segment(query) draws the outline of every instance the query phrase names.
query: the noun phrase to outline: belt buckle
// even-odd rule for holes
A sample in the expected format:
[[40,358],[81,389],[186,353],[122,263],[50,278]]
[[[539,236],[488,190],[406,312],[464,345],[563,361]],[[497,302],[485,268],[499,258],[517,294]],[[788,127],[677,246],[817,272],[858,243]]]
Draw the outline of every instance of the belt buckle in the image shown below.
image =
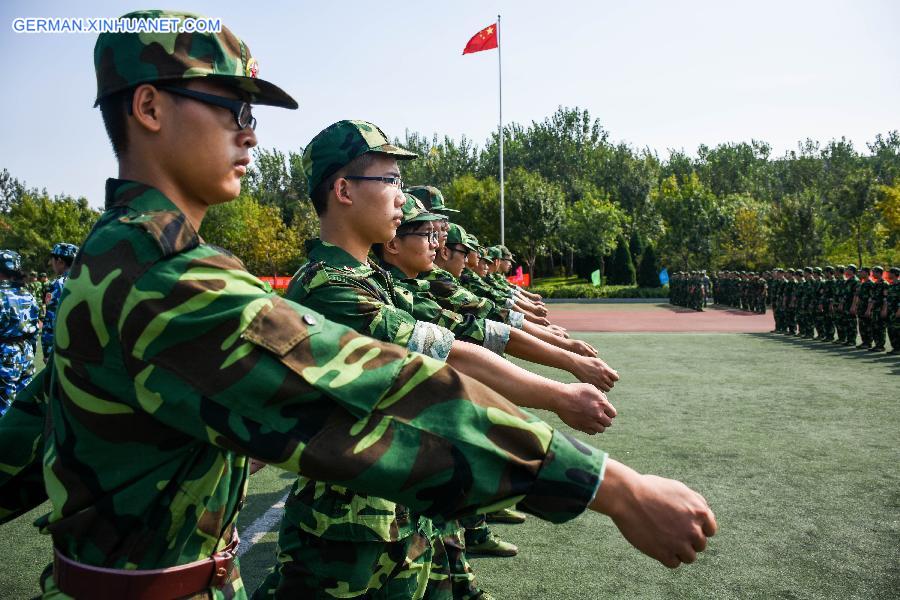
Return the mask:
[[210,587],[220,589],[226,584],[234,568],[234,561],[237,545],[232,546],[230,545],[221,551],[212,556],[213,563],[213,573],[210,582]]

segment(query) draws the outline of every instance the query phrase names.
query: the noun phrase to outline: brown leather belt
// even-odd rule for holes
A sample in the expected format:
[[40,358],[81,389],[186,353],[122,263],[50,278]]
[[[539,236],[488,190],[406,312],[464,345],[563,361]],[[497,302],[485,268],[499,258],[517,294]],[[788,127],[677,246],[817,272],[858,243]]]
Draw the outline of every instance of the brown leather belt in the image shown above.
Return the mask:
[[209,588],[221,588],[227,583],[232,571],[239,541],[236,529],[228,546],[209,558],[182,565],[162,569],[144,570],[111,569],[83,564],[69,559],[54,548],[53,578],[59,590],[77,599],[107,600],[127,598],[137,600],[169,600],[197,594]]

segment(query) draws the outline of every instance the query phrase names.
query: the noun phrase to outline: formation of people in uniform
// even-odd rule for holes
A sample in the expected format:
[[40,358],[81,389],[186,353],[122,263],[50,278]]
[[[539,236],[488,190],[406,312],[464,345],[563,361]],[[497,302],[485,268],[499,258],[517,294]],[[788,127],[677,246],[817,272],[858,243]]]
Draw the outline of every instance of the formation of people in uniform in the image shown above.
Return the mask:
[[708,305],[708,301],[711,295],[712,283],[705,270],[700,271],[678,272],[673,273],[669,281],[669,302],[674,305],[701,311]]
[[29,384],[35,372],[35,357],[39,334],[45,362],[52,353],[54,322],[59,302],[68,272],[78,250],[76,245],[68,243],[56,243],[51,250],[49,263],[58,277],[49,282],[46,273],[41,273],[39,277],[33,272],[26,276],[22,269],[22,258],[16,251],[9,249],[0,250],[0,362],[0,417],[4,414],[15,399],[17,394]]
[[864,267],[849,264],[835,266],[774,269],[765,272],[721,271],[708,278],[703,270],[674,274],[670,282],[670,303],[701,311],[711,294],[715,304],[762,314],[771,306],[775,322],[774,332],[876,352],[900,355],[900,266],[885,270],[882,266]]
[[877,352],[887,351],[886,343],[890,342],[889,354],[900,354],[900,267],[891,267],[886,271],[882,266],[864,267],[849,264],[843,265],[797,269],[775,269],[771,274],[769,298],[775,318],[775,332]]
[[[266,465],[297,474],[280,524],[277,557],[256,598],[491,598],[478,584],[465,553],[511,556],[518,550],[491,531],[488,521],[521,522],[525,514],[559,524],[590,510],[609,516],[631,545],[670,568],[694,561],[716,531],[715,516],[702,496],[678,481],[641,474],[537,417],[530,409],[548,409],[574,430],[596,435],[612,425],[617,412],[607,396],[620,376],[585,342],[575,340],[554,323],[540,296],[510,285],[503,276],[514,258],[506,247],[483,244],[458,224],[438,188],[402,186],[401,163],[418,158],[370,122],[342,120],[325,128],[305,146],[302,163],[321,232],[283,298],[253,275],[228,250],[205,244],[197,232],[209,207],[236,199],[256,137],[253,104],[298,108],[290,94],[259,76],[259,64],[242,41],[225,27],[219,33],[101,33],[95,47],[96,101],[120,169],[107,183],[104,213],[82,245],[54,256],[53,268],[64,280],[46,307],[47,366],[19,391],[0,423],[0,524],[49,500],[53,509],[36,523],[52,538],[53,554],[40,583],[45,597],[115,598],[247,597],[236,556],[240,536],[235,526],[252,472]],[[521,369],[505,355],[566,370],[579,381],[567,384]],[[187,18],[185,13],[140,10],[127,18]]]

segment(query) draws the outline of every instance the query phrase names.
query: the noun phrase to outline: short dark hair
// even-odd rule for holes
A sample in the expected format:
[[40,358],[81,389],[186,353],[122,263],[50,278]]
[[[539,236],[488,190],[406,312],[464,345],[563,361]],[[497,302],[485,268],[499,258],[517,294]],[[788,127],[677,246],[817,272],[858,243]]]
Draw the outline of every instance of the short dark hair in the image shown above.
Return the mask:
[[317,216],[321,217],[325,214],[327,207],[327,201],[336,180],[348,174],[361,174],[367,170],[375,160],[378,153],[368,152],[357,157],[327,177],[314,189],[311,197],[311,201]]
[[[396,231],[395,237],[407,233],[416,232],[425,225],[429,225],[429,222],[412,222],[408,223],[404,223],[399,226]],[[384,261],[384,244],[380,243],[374,243],[371,248],[372,253],[380,260]]]
[[112,146],[113,152],[118,160],[127,150],[128,144],[126,123],[129,114],[135,88],[129,88],[114,93],[99,100],[99,106],[104,125]]
[[67,266],[67,267],[71,267],[73,263],[74,259],[74,256],[63,256],[57,255],[53,254],[55,255],[51,255],[52,258],[60,260],[64,262]]

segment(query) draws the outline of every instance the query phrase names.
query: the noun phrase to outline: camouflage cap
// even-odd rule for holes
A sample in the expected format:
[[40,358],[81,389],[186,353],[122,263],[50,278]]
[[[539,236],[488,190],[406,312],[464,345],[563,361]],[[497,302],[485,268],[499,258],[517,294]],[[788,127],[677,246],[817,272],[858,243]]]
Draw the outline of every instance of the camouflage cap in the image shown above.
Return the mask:
[[329,126],[317,134],[306,147],[303,154],[302,164],[310,196],[320,183],[359,156],[371,152],[389,155],[398,160],[408,160],[418,158],[417,154],[393,145],[381,129],[369,122],[358,120],[341,120]]
[[855,273],[858,270],[855,264],[851,263],[846,266],[845,270],[847,270],[851,271]]
[[896,276],[900,276],[900,267],[892,267],[888,270],[892,275]]
[[19,254],[12,250],[4,249],[0,251],[0,272],[3,272],[9,275],[15,275],[19,273],[21,269],[21,258]]
[[814,267],[813,270],[814,273],[819,275],[823,274],[823,269],[820,267]]
[[433,212],[448,213],[458,213],[459,211],[455,209],[448,208],[445,203],[443,196],[439,189],[433,186],[413,186],[404,190],[420,199],[428,210]]
[[404,194],[406,201],[401,209],[403,214],[401,224],[442,220],[446,217],[428,212],[420,200],[411,194]]
[[[248,93],[252,103],[297,109],[297,102],[283,90],[269,82],[258,78],[259,64],[252,56],[247,45],[223,25],[218,33],[202,32],[185,33],[171,32],[130,32],[100,33],[95,44],[94,59],[97,84],[96,106],[100,100],[114,93],[146,83],[204,78],[222,83]],[[203,19],[198,15],[184,12],[161,10],[140,10],[123,15],[122,19],[144,20],[157,19]]]
[[834,273],[835,271],[835,267],[829,265],[824,268],[824,272],[829,273]]
[[876,265],[871,268],[871,270],[872,272],[883,273],[884,270],[882,266],[878,265]]
[[446,244],[459,244],[464,246],[470,250],[476,249],[470,245],[470,237],[462,226],[454,223],[450,223],[449,226]]
[[492,246],[487,249],[489,255],[492,260],[500,260],[503,256],[503,252],[499,246]]
[[514,256],[508,248],[504,245],[500,245],[499,248],[501,249],[502,253],[502,259],[505,260],[514,260]]
[[79,249],[76,245],[69,243],[56,243],[51,250],[51,256],[63,258],[74,258],[77,254]]

